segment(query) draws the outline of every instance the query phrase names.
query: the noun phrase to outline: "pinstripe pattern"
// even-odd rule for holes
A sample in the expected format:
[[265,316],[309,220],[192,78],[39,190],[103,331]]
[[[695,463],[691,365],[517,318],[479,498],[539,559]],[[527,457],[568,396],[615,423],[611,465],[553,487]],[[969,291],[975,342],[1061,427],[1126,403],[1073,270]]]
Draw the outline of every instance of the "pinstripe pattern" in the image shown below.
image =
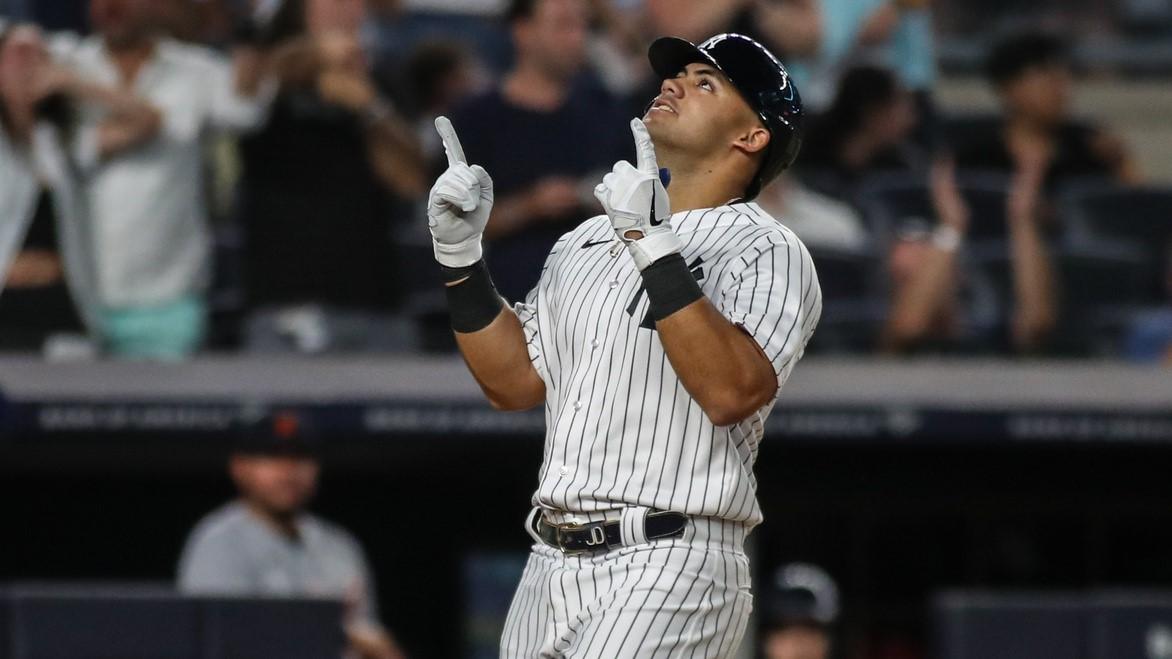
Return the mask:
[[[573,520],[594,520],[603,511],[640,506],[745,522],[751,527],[761,521],[753,469],[770,404],[738,425],[715,427],[676,377],[654,329],[643,326],[649,305],[641,288],[641,277],[625,250],[583,245],[614,238],[608,218],[599,215],[561,238],[551,252],[538,285],[515,310],[525,329],[530,355],[547,388],[546,414],[547,434],[534,504],[548,510],[556,522],[560,513],[570,513]],[[729,320],[747,330],[772,362],[781,386],[804,351],[821,313],[821,295],[811,257],[797,238],[752,202],[676,214],[671,222],[684,243],[683,255],[709,299]]]
[[[744,634],[752,604],[748,561],[743,552],[744,536],[761,520],[753,468],[771,402],[744,422],[717,428],[685,390],[669,362],[649,314],[640,274],[615,237],[609,219],[600,215],[562,237],[552,250],[537,286],[515,310],[523,326],[532,362],[546,385],[546,442],[534,503],[552,523],[619,519],[626,547],[601,555],[569,556],[542,544],[535,545],[509,612],[501,644],[502,658],[730,657]],[[774,365],[780,389],[800,358],[821,314],[821,294],[810,256],[798,239],[752,202],[676,214],[671,220],[684,245],[682,255],[706,296],[725,317],[748,332]],[[689,525],[683,537],[646,542],[639,527],[642,512],[651,508],[689,513]]]
[[535,545],[509,612],[501,644],[502,658],[711,658],[733,656],[742,640],[752,607],[749,564],[741,548],[745,532],[745,525],[719,520],[697,520],[682,538],[657,541],[596,556],[568,556],[543,545]]

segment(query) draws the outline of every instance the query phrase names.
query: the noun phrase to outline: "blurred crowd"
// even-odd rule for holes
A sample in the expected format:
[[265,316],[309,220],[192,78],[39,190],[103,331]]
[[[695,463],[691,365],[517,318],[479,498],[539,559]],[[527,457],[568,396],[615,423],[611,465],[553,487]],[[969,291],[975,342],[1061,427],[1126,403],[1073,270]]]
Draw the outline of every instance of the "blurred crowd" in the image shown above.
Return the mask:
[[125,358],[182,359],[204,350],[310,354],[379,351],[445,351],[452,347],[422,206],[444,153],[431,124],[438,114],[451,116],[470,158],[492,173],[497,197],[487,234],[487,260],[502,295],[517,300],[536,282],[546,253],[560,234],[600,211],[591,192],[603,173],[627,154],[626,121],[642,112],[660,85],[646,62],[646,45],[659,34],[698,40],[729,30],[764,42],[787,64],[808,109],[804,145],[796,167],[757,199],[807,243],[819,269],[826,301],[823,322],[809,349],[827,354],[1120,355],[1139,361],[1172,363],[1172,191],[1145,184],[1123,141],[1105,123],[1074,115],[1070,102],[1078,68],[1067,41],[1039,30],[999,30],[983,57],[986,80],[999,102],[998,113],[950,115],[935,106],[937,9],[930,0],[512,0],[508,2],[414,3],[410,9],[393,0],[92,0],[75,3],[79,16],[39,15],[37,3],[10,2],[0,24],[0,349],[64,358],[99,354]]

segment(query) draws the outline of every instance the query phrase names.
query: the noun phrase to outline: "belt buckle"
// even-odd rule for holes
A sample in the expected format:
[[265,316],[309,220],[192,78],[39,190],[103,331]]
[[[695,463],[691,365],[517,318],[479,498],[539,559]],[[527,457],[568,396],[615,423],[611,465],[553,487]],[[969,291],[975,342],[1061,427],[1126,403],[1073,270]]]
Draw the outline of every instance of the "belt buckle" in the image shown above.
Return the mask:
[[[598,552],[609,548],[606,541],[604,522],[598,522],[591,525],[575,523],[556,525],[558,545],[559,549],[566,555],[577,555]],[[586,542],[586,547],[576,548],[566,548],[563,539],[562,531],[576,531],[586,529],[588,525],[591,537]]]

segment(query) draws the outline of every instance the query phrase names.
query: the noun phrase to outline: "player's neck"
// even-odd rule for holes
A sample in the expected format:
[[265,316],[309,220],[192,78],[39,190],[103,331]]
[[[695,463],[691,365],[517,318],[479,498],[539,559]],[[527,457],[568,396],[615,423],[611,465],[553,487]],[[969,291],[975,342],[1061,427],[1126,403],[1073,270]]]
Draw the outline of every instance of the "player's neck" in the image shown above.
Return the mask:
[[660,166],[669,168],[671,178],[668,193],[673,213],[723,206],[743,196],[745,186],[738,181],[732,180],[728,173],[730,169],[711,162],[690,162],[686,159],[672,157],[665,154],[659,158]]

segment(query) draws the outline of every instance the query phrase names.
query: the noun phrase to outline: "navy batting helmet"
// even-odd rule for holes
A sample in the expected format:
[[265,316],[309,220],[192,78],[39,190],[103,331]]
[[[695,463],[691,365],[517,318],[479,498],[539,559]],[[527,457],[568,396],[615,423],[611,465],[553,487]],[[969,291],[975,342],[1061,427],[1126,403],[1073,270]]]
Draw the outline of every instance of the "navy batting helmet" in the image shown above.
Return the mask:
[[716,35],[698,46],[681,38],[663,37],[653,42],[649,50],[649,59],[654,70],[662,79],[673,78],[690,63],[708,63],[723,73],[739,91],[770,132],[771,140],[760,168],[745,193],[745,198],[750,200],[756,197],[762,188],[793,163],[800,148],[803,111],[800,96],[784,66],[767,48],[749,37],[733,33]]

